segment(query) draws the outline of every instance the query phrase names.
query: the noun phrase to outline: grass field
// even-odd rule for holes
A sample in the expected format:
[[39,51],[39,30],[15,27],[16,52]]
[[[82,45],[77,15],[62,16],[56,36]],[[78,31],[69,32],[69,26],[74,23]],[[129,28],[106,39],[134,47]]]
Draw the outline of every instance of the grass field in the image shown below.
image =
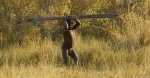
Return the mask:
[[8,49],[5,49],[0,52],[3,53],[3,59],[0,61],[4,61],[2,66],[0,68],[0,78],[50,78],[101,78],[149,78],[150,76],[150,59],[150,51],[150,47],[148,46],[140,49],[136,51],[133,48],[131,52],[127,51],[129,50],[121,49],[116,51],[113,50],[112,45],[107,42],[96,40],[93,38],[86,39],[84,40],[79,36],[77,39],[77,43],[75,47],[75,49],[77,52],[80,58],[79,67],[74,67],[73,64],[72,60],[70,60],[70,65],[69,67],[65,67],[62,60],[60,47],[61,43],[54,43],[48,40],[43,41],[42,43],[32,42],[24,47],[24,46],[19,47],[21,46],[14,45],[16,46],[12,46]]

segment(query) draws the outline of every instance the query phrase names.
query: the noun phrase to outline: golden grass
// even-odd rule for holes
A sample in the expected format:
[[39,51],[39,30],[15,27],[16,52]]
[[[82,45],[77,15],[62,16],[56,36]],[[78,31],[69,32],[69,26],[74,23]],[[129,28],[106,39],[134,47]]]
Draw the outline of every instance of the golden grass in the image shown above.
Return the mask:
[[142,48],[137,51],[133,50],[131,52],[127,51],[129,50],[121,49],[117,51],[113,51],[110,42],[101,41],[91,37],[92,38],[85,38],[83,41],[83,38],[79,36],[77,38],[77,44],[75,45],[75,49],[77,52],[79,56],[80,60],[79,64],[80,64],[78,68],[74,67],[73,68],[73,63],[71,59],[70,62],[70,66],[68,67],[63,66],[60,47],[61,43],[57,43],[53,42],[50,40],[46,40],[41,43],[39,42],[30,42],[30,44],[26,44],[26,46],[20,46],[14,45],[16,46],[12,46],[8,49],[5,49],[1,51],[1,53],[5,52],[2,61],[3,61],[3,65],[1,65],[0,70],[0,78],[139,78],[149,78],[150,76],[150,70],[149,72],[150,66],[150,55],[149,50],[150,52],[150,48],[149,46]]
[[105,71],[86,69],[83,67],[73,68],[75,67],[58,67],[49,65],[45,65],[41,63],[42,64],[38,64],[40,65],[36,67],[34,66],[27,66],[27,67],[23,65],[19,66],[20,67],[12,66],[7,66],[7,65],[0,68],[0,78],[149,78],[150,76],[150,70],[149,66],[143,67],[139,67],[135,65],[132,65],[126,68],[127,67],[118,68],[115,70],[105,70]]

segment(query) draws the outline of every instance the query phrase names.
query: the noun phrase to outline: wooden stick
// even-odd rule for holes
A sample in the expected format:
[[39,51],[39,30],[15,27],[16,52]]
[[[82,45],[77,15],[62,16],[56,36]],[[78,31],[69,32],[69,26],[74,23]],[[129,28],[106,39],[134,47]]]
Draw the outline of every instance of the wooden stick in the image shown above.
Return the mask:
[[[67,19],[77,19],[90,18],[110,18],[118,16],[118,14],[97,14],[93,15],[87,15],[73,16],[69,16]],[[50,20],[61,20],[66,19],[66,17],[68,16],[61,17],[60,15],[60,17],[56,17],[42,18],[36,18],[25,20],[18,21],[14,24],[19,24],[29,22],[41,21]]]

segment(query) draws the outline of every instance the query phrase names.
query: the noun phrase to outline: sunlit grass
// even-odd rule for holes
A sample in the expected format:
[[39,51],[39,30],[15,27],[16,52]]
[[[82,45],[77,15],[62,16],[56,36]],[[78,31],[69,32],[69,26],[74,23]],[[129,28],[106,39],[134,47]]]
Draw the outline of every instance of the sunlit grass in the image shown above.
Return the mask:
[[113,70],[108,70],[108,69],[104,71],[99,70],[87,69],[83,67],[78,66],[80,67],[76,68],[72,67],[58,67],[49,65],[45,65],[41,63],[40,62],[39,66],[36,67],[31,65],[32,66],[28,66],[20,65],[19,67],[13,66],[7,66],[7,65],[0,68],[0,77],[3,78],[82,78],[80,77],[85,78],[94,78],[92,77],[97,78],[143,78],[141,77],[145,78],[149,78],[150,76],[149,72],[150,73],[149,69],[150,70],[149,66],[144,67],[140,67],[133,64],[132,64],[128,67],[123,67],[123,66],[119,68],[118,66],[117,69]]
[[61,42],[59,43],[52,42],[51,40],[46,40],[41,43],[39,42],[30,42],[30,44],[26,44],[26,46],[20,46],[18,45],[12,46],[8,49],[5,49],[0,52],[3,53],[3,58],[0,60],[3,61],[3,65],[1,65],[0,70],[0,77],[3,78],[32,78],[44,78],[42,77],[49,78],[49,77],[56,78],[88,78],[93,78],[91,77],[98,78],[106,78],[110,77],[114,78],[114,77],[118,78],[122,77],[123,78],[133,78],[142,77],[147,78],[150,76],[149,73],[150,60],[150,55],[149,51],[150,49],[148,46],[142,49],[142,48],[137,51],[133,50],[130,52],[127,50],[122,49],[115,51],[113,51],[112,46],[109,42],[101,41],[91,37],[83,39],[82,37],[78,36],[77,39],[76,43],[75,48],[74,48],[79,56],[80,61],[79,62],[79,68],[73,67],[73,59],[72,61],[70,57],[70,66],[68,67],[64,67],[62,59],[60,46],[61,48]]

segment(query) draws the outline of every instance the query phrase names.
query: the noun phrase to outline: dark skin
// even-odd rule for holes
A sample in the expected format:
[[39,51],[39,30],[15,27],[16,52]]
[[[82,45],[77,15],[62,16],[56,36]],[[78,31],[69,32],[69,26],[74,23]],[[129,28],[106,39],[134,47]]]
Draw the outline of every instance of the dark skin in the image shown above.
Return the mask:
[[[63,33],[64,41],[62,47],[62,54],[65,65],[68,65],[68,55],[74,60],[74,64],[77,65],[78,65],[78,57],[76,53],[73,48],[74,44],[75,36],[73,30],[77,29],[80,25],[81,24],[79,20],[78,19],[74,19],[70,20],[69,19],[65,19],[64,22],[64,29]],[[72,21],[75,21],[75,23],[74,25]]]

